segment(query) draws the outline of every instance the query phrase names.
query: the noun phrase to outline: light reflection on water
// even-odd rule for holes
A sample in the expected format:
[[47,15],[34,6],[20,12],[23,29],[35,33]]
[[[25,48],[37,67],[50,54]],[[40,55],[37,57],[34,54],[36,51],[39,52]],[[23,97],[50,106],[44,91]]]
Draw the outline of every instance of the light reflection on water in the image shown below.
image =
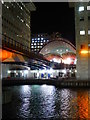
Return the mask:
[[67,119],[69,118],[73,120],[73,119],[77,120],[78,119],[82,120],[83,119],[90,119],[90,111],[89,113],[90,105],[90,90],[88,89],[77,89],[79,90],[73,89],[64,89],[57,88],[53,86],[41,85],[33,85],[31,86],[27,85],[25,85],[23,86],[12,87],[11,89],[13,94],[12,98],[12,102],[10,104],[4,105],[3,106],[3,118],[9,118],[7,119],[13,118],[26,119],[24,118],[31,119],[29,118],[42,120],[45,118],[50,118],[55,120],[58,119]]

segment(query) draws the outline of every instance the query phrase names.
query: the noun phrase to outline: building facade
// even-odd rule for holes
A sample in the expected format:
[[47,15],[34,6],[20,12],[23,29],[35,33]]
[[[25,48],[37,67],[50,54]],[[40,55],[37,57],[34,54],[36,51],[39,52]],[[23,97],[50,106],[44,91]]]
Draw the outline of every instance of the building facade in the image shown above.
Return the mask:
[[[31,16],[31,11],[35,11],[36,8],[32,2],[25,3],[19,2],[3,2],[3,0],[2,1],[2,34],[2,54],[1,58],[2,62],[2,77],[8,77],[8,72],[12,69],[17,67],[17,63],[19,62],[23,62],[27,61],[28,57],[23,55],[26,55],[26,53],[30,53],[31,34],[31,30],[30,28],[31,24],[30,20]],[[28,66],[19,65],[18,63],[19,70],[24,68]],[[11,65],[11,62],[15,62],[15,64],[13,65]],[[17,74],[17,76],[19,76],[19,73],[16,73],[16,71],[15,70],[15,74]],[[14,76],[15,78],[13,70],[11,74],[13,74],[13,78]],[[5,68],[7,69],[4,69]]]
[[31,45],[31,51],[35,52],[36,53],[37,53],[42,49],[44,45],[50,41],[50,35],[49,35],[46,33],[42,33],[40,34],[32,34]]
[[25,50],[26,49],[30,50],[31,34],[30,25],[31,25],[30,21],[30,17],[31,11],[34,11],[35,9],[35,8],[34,4],[30,2],[30,3],[14,2],[3,2],[2,5],[2,40],[7,40],[8,42],[12,42],[14,44],[18,47],[18,46],[22,46]]
[[77,72],[77,79],[83,80],[87,80],[90,79],[90,2],[83,2],[84,1],[82,0],[82,2],[75,2],[73,5],[74,5],[75,9],[75,24],[76,40],[76,46],[77,62],[77,66],[76,64]]

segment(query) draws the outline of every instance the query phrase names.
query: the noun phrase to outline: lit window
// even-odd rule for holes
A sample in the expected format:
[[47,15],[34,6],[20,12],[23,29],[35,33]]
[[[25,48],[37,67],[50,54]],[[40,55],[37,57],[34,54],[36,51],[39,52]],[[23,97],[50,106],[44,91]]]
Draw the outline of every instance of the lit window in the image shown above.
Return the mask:
[[22,7],[21,8],[22,10]]
[[88,44],[88,47],[90,47],[90,44]]
[[44,41],[45,43],[45,40]]
[[33,38],[32,40],[34,40]]
[[79,11],[82,12],[80,11],[84,11],[84,6],[80,6],[82,7],[79,7]]
[[36,48],[36,46],[33,47]]
[[43,45],[43,43],[40,44]]
[[65,50],[68,51],[68,49]]
[[40,40],[40,38],[37,39]]
[[36,37],[35,40],[37,40]]
[[88,30],[88,34],[90,35],[90,30]]
[[85,31],[83,29],[81,32],[80,30],[80,35],[85,35]]
[[34,43],[30,44],[33,45],[33,44]]
[[21,22],[24,22],[23,18],[22,20],[21,18]]
[[1,1],[3,5],[4,3],[4,1],[2,0],[3,1]]
[[39,43],[38,44],[39,46]]
[[87,10],[90,10],[90,6],[87,6]]
[[36,43],[33,44],[36,45]]
[[9,9],[8,5],[7,8],[8,9]]
[[32,45],[31,48],[34,48]]
[[38,47],[39,49],[39,46]]
[[40,39],[43,40],[43,38]]

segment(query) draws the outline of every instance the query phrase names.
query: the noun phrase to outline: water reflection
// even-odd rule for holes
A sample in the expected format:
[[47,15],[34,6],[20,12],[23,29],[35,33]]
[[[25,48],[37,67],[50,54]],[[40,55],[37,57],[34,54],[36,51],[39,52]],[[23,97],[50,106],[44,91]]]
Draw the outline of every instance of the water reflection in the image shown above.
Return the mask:
[[77,97],[78,111],[78,115],[80,120],[84,119],[88,119],[89,118],[88,113],[88,107],[89,103],[88,105],[89,101],[88,96],[88,91],[84,90],[86,91],[82,91],[80,89],[77,93]]
[[[74,89],[63,89],[57,88],[53,86],[41,85],[36,85],[28,86],[29,85],[25,86],[13,87],[11,88],[13,93],[12,99],[12,103],[5,105],[3,105],[3,117],[6,118],[10,119],[13,116],[13,120],[14,119],[18,118],[23,120],[26,119],[31,119],[42,120],[45,118],[51,118],[51,120],[64,119],[72,119],[76,120],[81,119],[79,120],[85,119],[89,119],[90,117],[90,106],[90,90],[86,90],[82,89],[78,90]],[[12,116],[11,115],[11,110],[12,112]]]

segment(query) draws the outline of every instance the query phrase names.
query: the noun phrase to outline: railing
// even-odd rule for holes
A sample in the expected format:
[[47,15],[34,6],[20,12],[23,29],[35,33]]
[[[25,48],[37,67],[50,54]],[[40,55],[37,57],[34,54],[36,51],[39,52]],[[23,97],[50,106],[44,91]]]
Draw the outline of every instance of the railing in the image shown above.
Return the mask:
[[44,55],[34,53],[30,51],[30,48],[15,40],[5,35],[2,35],[2,48],[8,50],[21,54],[22,54],[32,59],[38,59],[40,62],[41,60],[48,61],[42,56]]
[[30,48],[15,40],[5,35],[2,35],[2,47],[5,48],[6,48],[17,51],[18,52],[25,53],[25,54],[30,52]]

